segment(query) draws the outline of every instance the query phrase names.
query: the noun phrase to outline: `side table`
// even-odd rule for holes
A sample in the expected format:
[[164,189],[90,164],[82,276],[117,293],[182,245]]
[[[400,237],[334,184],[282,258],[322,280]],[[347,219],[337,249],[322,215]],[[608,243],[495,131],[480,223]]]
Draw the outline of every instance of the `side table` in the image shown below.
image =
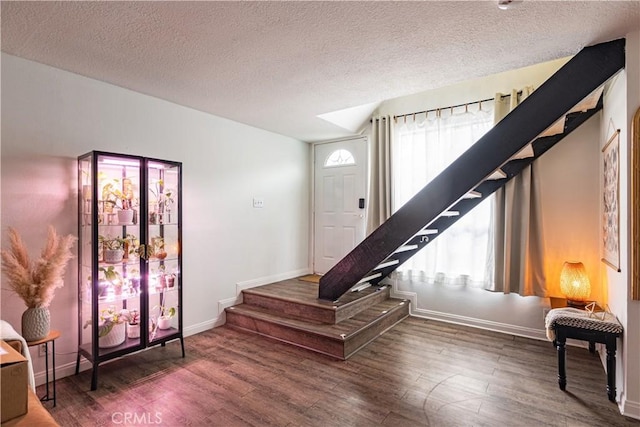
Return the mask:
[[[27,341],[27,345],[30,347],[44,345],[45,357],[45,368],[46,390],[46,394],[39,399],[43,402],[53,401],[53,407],[56,407],[56,387],[55,383],[56,379],[55,352],[55,340],[59,338],[61,334],[59,330],[51,330],[45,338],[33,341]],[[49,344],[51,344],[52,364],[52,396],[50,396],[49,385]]]

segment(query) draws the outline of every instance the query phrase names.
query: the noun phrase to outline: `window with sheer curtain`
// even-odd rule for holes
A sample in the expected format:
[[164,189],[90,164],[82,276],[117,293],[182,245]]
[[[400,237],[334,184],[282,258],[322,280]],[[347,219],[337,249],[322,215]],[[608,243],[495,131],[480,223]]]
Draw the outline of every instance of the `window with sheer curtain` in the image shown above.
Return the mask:
[[[392,206],[394,212],[398,209],[488,131],[493,125],[493,101],[423,114],[413,120],[412,115],[397,121],[392,145]],[[493,274],[492,202],[490,197],[460,219],[400,267],[398,271],[402,278],[422,282],[457,285],[483,286],[492,280]]]

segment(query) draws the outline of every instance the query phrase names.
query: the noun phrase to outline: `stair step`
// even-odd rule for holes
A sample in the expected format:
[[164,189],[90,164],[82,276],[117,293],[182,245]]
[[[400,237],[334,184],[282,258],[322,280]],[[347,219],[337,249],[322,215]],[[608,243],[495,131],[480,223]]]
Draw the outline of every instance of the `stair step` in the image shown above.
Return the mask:
[[352,288],[351,288],[350,292],[360,292],[368,288],[372,287],[372,284],[368,283],[364,283],[360,285]]
[[404,245],[394,251],[394,253],[400,253],[414,250],[418,248],[418,245]]
[[473,190],[465,194],[465,196],[463,196],[463,199],[473,199],[482,197],[482,195],[480,192]]
[[415,234],[415,236],[420,236],[436,234],[438,233],[438,230],[436,229],[424,229]]
[[367,344],[388,330],[409,315],[409,304],[408,300],[393,299],[389,298],[356,314],[350,318],[346,319],[335,325],[306,321],[285,315],[260,307],[244,304],[236,305],[225,310],[228,326],[268,337],[340,359],[345,360]]
[[356,293],[347,293],[335,302],[317,299],[319,284],[294,279],[290,279],[270,284],[242,290],[243,303],[280,313],[291,317],[329,324],[337,323],[352,316],[356,313],[389,298],[390,291],[388,286],[373,286]]
[[380,273],[375,273],[377,274],[370,275],[365,277],[356,283],[357,284],[361,284],[382,276],[382,274]]
[[[519,159],[523,159],[533,157],[535,157],[535,155],[532,144],[530,143],[527,145],[521,150],[512,157],[511,160]],[[564,123],[563,126],[564,128]]]
[[492,173],[486,180],[496,180],[503,179],[507,177],[506,173],[505,173],[500,169],[498,169]]
[[384,262],[378,265],[374,270],[380,270],[387,267],[399,264],[399,260],[389,260],[391,261]]

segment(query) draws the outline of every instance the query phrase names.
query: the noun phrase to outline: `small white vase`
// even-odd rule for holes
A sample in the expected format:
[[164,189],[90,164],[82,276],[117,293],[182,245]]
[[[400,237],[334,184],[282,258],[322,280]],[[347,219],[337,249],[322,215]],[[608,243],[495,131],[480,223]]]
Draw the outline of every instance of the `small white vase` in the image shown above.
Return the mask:
[[164,330],[169,329],[171,326],[171,317],[167,316],[160,316],[157,321],[158,327],[159,329]]
[[127,324],[127,337],[131,339],[140,337],[140,325],[139,323],[137,324]]

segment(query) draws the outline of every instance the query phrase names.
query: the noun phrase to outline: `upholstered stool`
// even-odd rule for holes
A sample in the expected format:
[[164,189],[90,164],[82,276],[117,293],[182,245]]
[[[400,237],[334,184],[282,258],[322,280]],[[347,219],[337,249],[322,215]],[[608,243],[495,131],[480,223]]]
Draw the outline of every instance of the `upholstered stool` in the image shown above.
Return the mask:
[[558,382],[561,390],[565,390],[567,382],[566,375],[565,355],[566,338],[588,341],[590,351],[595,352],[595,343],[605,344],[606,348],[607,382],[607,393],[610,401],[615,402],[616,394],[615,378],[616,362],[616,341],[623,331],[622,326],[613,314],[605,312],[596,313],[573,308],[559,308],[550,310],[545,319],[545,325],[547,329],[547,337],[552,340],[558,351]]

